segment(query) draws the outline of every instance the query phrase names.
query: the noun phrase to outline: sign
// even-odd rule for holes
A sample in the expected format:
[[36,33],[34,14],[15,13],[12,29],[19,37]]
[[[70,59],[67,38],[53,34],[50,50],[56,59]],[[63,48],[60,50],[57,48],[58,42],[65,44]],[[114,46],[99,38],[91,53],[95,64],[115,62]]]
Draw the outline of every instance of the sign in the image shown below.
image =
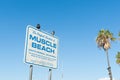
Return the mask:
[[29,25],[28,24],[26,31],[26,35],[25,50],[25,62],[28,63],[32,64],[37,65],[43,66],[51,68],[57,68],[57,62],[58,46],[58,39],[52,35],[45,32],[39,30]]

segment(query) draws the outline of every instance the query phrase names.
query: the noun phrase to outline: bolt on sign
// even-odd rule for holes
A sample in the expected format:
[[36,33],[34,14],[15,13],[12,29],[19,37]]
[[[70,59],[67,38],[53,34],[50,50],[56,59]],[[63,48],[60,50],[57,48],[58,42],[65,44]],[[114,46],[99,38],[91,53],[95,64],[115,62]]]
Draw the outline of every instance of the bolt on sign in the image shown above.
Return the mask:
[[24,55],[25,63],[27,63],[37,65],[51,68],[55,68],[53,69],[57,68],[57,62],[58,46],[58,39],[54,36],[52,35],[37,29],[34,27],[30,25],[28,25],[26,31],[26,37],[25,48],[24,53],[25,51],[25,57]]

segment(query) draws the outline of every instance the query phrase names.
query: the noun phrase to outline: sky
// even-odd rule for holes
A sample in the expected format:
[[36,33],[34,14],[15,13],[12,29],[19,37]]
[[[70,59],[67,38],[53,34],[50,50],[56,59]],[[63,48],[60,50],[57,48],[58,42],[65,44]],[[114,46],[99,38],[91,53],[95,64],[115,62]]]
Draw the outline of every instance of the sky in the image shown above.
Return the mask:
[[[55,33],[56,31],[55,36],[57,36],[59,40],[58,66],[58,68],[52,70],[52,80],[107,80],[109,76],[108,76],[106,56],[104,50],[98,48],[96,43],[95,40],[98,33],[100,29],[104,29],[109,30],[113,33],[116,38],[120,29],[120,1],[118,0],[1,0],[0,3],[0,58],[0,80],[29,80],[29,64],[24,63],[24,55],[25,41],[26,29],[27,25],[31,25],[35,27],[39,23],[41,26],[41,30],[51,33],[54,29]],[[120,51],[120,42],[118,41],[114,41],[116,42],[111,42],[111,47],[109,50],[109,55],[110,63],[114,80],[120,80],[120,66],[116,64],[116,59],[115,57],[118,51]],[[33,80],[48,80],[48,68],[40,66],[34,65],[33,66]]]

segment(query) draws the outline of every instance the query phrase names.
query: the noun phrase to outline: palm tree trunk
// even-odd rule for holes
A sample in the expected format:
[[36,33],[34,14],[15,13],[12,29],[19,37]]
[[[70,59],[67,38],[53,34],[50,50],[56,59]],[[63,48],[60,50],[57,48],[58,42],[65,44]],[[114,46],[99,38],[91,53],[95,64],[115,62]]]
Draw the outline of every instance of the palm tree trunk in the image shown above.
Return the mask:
[[107,58],[108,69],[107,67],[110,79],[111,80],[112,80],[112,74],[110,65],[108,53],[108,50],[105,50]]

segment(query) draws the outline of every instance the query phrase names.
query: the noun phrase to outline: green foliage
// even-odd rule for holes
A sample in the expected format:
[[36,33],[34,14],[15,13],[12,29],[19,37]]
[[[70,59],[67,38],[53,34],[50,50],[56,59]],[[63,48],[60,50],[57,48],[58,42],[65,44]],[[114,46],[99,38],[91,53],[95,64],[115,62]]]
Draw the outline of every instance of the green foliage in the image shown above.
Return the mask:
[[118,34],[119,38],[120,36],[120,31]]
[[119,64],[120,64],[120,52],[118,52],[116,56],[117,60],[116,58],[116,63]]
[[120,58],[120,52],[118,52],[116,56],[116,58]]
[[115,41],[117,39],[113,37],[113,38],[110,39],[113,41]]

